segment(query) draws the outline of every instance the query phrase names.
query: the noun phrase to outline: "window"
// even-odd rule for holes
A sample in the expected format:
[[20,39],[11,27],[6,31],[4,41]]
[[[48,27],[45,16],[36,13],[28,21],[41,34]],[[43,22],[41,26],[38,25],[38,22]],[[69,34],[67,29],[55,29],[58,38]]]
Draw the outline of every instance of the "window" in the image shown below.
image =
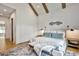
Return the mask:
[[0,39],[3,38],[5,38],[5,22],[4,21],[0,21]]

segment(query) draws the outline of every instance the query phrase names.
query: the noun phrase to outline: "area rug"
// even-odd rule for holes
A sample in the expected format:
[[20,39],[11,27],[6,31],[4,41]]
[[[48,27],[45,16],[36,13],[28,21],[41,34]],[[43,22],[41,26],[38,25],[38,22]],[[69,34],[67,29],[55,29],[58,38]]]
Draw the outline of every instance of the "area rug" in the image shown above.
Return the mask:
[[[36,56],[35,52],[29,47],[30,46],[26,44],[22,44],[21,46],[9,49],[7,52],[1,53],[0,54],[2,56]],[[73,53],[75,52],[69,51],[67,50],[64,56],[79,56],[79,54],[77,53]]]
[[35,56],[35,54],[29,46],[28,44],[20,44],[22,45],[14,48],[10,48],[12,49],[7,50],[7,52],[0,53],[1,56]]

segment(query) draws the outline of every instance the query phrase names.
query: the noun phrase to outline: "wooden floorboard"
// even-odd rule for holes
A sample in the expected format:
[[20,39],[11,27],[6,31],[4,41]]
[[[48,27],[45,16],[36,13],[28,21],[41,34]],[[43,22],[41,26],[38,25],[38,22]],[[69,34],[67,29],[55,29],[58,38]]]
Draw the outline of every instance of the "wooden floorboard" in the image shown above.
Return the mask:
[[16,46],[16,44],[11,42],[9,39],[4,39],[6,40],[2,39],[4,40],[0,40],[1,41],[4,43],[0,43],[0,52],[5,51]]

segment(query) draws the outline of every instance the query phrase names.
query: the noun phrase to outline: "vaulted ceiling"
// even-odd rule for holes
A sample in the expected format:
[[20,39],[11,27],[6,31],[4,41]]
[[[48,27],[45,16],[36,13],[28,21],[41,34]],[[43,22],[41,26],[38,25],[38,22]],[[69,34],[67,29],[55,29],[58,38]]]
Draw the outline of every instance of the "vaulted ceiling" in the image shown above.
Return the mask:
[[66,3],[29,3],[29,5],[36,16],[43,15],[43,14],[47,14],[52,10],[59,8],[64,9],[66,8]]
[[[65,8],[69,9],[67,8],[72,8],[72,10],[74,6],[75,8],[78,7],[79,7],[79,3],[31,3],[31,4],[37,13],[39,15],[37,15],[34,13],[36,16],[43,15],[50,13],[54,14],[54,12],[58,12],[59,11],[67,9]],[[47,9],[47,13],[46,11]],[[46,5],[46,6],[45,7],[45,5]],[[33,10],[32,9],[32,11],[33,11]]]
[[[30,8],[30,9],[33,13],[34,14],[37,16],[49,14],[49,13],[54,14],[56,12],[63,10],[67,8],[72,8],[74,6],[79,6],[79,4],[75,3],[74,4],[72,3],[68,4],[70,3],[28,3],[28,4]],[[15,9],[12,8],[7,6],[4,4],[0,4],[0,16],[9,17],[11,14]],[[27,3],[24,3],[24,6],[26,4],[27,6]],[[7,8],[7,12],[6,10]],[[17,2],[17,4],[18,4],[18,3]]]

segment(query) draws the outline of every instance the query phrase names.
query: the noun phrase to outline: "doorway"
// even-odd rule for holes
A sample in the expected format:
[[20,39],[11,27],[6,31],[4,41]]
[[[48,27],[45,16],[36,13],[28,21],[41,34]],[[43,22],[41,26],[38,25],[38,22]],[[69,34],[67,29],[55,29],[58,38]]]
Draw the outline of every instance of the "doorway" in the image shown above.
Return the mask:
[[16,10],[15,12],[11,14],[10,19],[10,40],[12,43],[16,43],[16,22],[15,18],[16,12],[15,14]]
[[11,18],[11,40],[13,43],[13,18]]
[[5,48],[11,47],[15,42],[16,44],[16,42],[15,38],[16,40],[15,36],[16,37],[15,33],[16,35],[15,30],[15,25],[16,27],[15,22],[15,14],[16,10],[15,9],[4,4],[0,4],[0,46],[1,46],[0,49],[1,49],[1,47],[3,48],[7,49]]

